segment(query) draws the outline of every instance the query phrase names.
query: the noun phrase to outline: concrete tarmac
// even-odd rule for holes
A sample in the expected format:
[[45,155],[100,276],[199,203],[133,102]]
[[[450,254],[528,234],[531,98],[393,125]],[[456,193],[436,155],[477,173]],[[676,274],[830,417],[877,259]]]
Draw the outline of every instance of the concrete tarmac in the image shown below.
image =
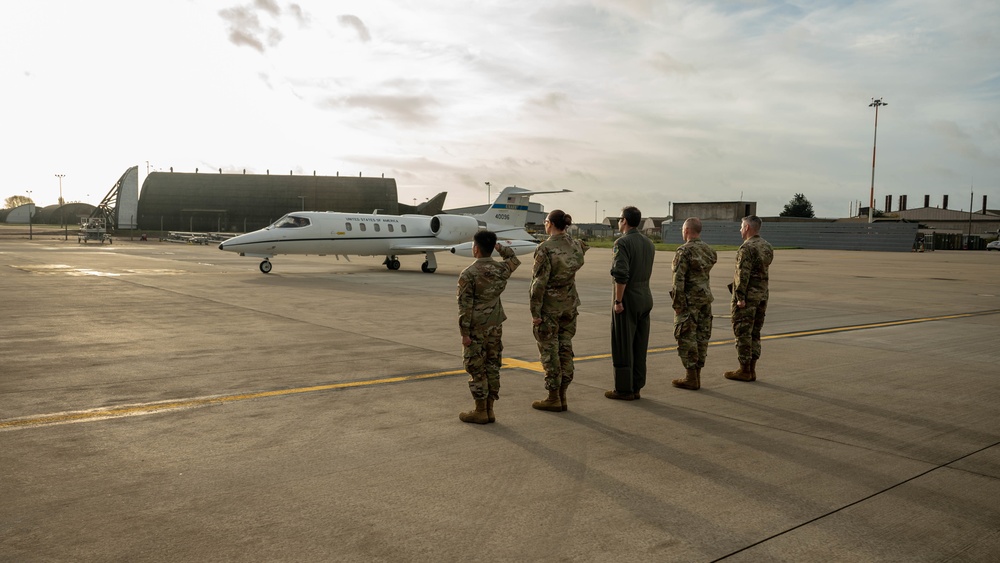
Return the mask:
[[576,370],[567,413],[536,412],[529,403],[545,396],[527,305],[529,255],[505,291],[504,369],[495,425],[463,424],[456,415],[473,406],[462,367],[455,298],[457,275],[472,259],[441,255],[437,274],[420,273],[421,257],[402,257],[401,271],[386,271],[379,258],[276,257],[272,274],[260,274],[257,261],[203,246],[117,240],[110,246],[42,236],[30,241],[8,236],[0,239],[0,561],[997,561],[1000,556],[1000,288],[1000,252],[884,253],[778,250],[771,271],[771,295],[757,383],[729,382],[720,374],[737,366],[728,315],[734,252],[722,252],[712,277],[716,322],[700,392],[678,390],[669,381],[684,374],[674,346],[668,291],[672,253],[657,253],[649,380],[638,402],[610,401],[602,393],[612,385],[609,338],[611,307],[610,250],[592,249],[578,277],[581,298]]

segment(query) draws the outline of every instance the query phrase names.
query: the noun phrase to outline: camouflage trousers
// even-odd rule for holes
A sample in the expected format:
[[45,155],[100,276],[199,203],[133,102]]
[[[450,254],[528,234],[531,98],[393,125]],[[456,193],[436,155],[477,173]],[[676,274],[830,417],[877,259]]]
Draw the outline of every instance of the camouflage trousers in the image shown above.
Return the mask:
[[577,326],[577,313],[575,309],[556,315],[542,313],[542,323],[533,327],[533,332],[539,351],[540,360],[545,372],[545,389],[550,390],[557,390],[568,385],[572,382],[574,374],[572,339],[576,332]]
[[767,300],[756,302],[747,301],[745,308],[739,309],[734,302],[731,307],[733,328],[736,341],[736,347],[739,363],[748,363],[760,357],[761,353],[761,332],[767,307]]
[[500,379],[500,371],[502,360],[502,324],[470,335],[472,343],[464,348],[463,354],[465,370],[470,374],[469,387],[474,399],[481,400],[491,397],[495,399],[499,399]]
[[678,354],[685,369],[696,369],[704,367],[707,355],[708,345],[712,332],[712,307],[711,303],[695,306],[680,314],[675,313],[674,320],[674,336],[677,342]]

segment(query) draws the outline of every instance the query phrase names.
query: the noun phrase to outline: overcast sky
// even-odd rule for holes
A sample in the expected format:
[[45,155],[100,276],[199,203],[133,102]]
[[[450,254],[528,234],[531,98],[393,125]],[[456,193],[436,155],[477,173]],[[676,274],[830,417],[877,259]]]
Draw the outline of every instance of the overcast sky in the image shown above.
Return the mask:
[[777,215],[797,191],[806,195],[819,217],[846,217],[855,201],[868,206],[875,125],[874,97],[889,103],[878,111],[875,207],[882,208],[886,194],[908,194],[910,208],[921,206],[926,193],[935,207],[949,193],[951,209],[979,208],[986,193],[991,208],[1000,208],[1000,8],[997,0],[853,2],[587,0],[419,1],[144,0],[79,2],[38,0],[6,4],[0,24],[4,198],[29,191],[39,206],[57,203],[61,173],[65,200],[98,203],[127,168],[138,164],[141,182],[148,170],[254,172],[395,177],[400,201],[411,204],[447,190],[446,208],[487,202],[487,180],[494,192],[504,185],[573,190],[572,194],[535,197],[548,209],[563,208],[580,224],[634,203],[649,217],[670,214],[669,202],[756,200],[760,216]]

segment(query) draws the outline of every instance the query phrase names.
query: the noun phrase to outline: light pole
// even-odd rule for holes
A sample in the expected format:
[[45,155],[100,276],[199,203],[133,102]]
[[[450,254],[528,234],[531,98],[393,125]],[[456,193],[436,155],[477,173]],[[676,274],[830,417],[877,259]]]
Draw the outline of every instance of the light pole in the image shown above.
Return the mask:
[[869,107],[875,107],[875,122],[873,146],[873,159],[869,211],[869,223],[872,223],[874,219],[873,213],[874,203],[874,187],[875,165],[875,160],[877,141],[877,132],[878,108],[888,104],[880,98],[878,99],[872,98],[872,101],[869,105]]
[[598,223],[598,200],[594,200],[595,206],[595,224]]
[[32,217],[33,203],[31,200],[31,196],[32,190],[25,190],[28,195],[28,212],[29,234],[29,240],[32,240]]
[[64,201],[62,193],[62,178],[66,175],[64,174],[55,174],[55,175],[59,180],[59,197],[58,201],[59,205],[63,205]]
[[491,190],[491,182],[486,180],[485,185],[487,186],[488,190],[488,202],[487,200],[488,205],[492,203]]

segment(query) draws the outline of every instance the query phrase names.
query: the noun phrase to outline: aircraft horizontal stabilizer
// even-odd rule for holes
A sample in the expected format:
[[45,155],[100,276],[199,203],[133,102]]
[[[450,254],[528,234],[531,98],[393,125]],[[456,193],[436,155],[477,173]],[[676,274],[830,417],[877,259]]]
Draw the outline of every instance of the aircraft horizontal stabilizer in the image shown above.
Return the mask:
[[[573,191],[565,188],[560,190],[536,191],[527,190],[523,191],[519,191],[513,192],[519,196],[528,196],[545,194],[564,193],[569,193]],[[514,188],[519,190],[522,188]]]

